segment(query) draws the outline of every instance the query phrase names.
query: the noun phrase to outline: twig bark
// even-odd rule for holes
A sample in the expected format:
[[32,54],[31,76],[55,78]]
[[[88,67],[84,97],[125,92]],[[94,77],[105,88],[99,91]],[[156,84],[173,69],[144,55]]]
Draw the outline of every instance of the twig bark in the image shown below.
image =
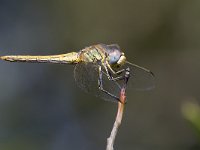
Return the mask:
[[125,92],[125,88],[122,88],[120,94],[120,102],[118,102],[118,110],[117,114],[112,130],[109,138],[107,138],[107,146],[106,150],[114,150],[114,144],[117,133],[118,130],[122,120],[124,109],[126,99]]

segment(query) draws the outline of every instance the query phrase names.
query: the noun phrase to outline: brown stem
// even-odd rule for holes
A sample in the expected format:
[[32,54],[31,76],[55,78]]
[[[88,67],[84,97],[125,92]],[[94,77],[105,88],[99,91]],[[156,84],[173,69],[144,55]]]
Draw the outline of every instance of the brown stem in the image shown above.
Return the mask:
[[120,125],[121,125],[121,123],[123,115],[125,103],[126,98],[125,93],[125,88],[123,88],[121,89],[120,98],[120,102],[118,102],[118,110],[117,114],[112,130],[109,138],[107,138],[107,146],[106,150],[114,150],[113,146],[114,144],[114,143],[117,133],[118,130]]

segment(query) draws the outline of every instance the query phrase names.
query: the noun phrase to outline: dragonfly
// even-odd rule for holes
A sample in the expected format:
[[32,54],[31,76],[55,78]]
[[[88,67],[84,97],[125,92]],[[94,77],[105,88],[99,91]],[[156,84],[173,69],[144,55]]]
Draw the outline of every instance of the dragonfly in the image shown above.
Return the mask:
[[[105,100],[116,102],[120,101],[119,96],[120,91],[126,79],[127,85],[127,89],[130,91],[135,90],[149,90],[155,87],[155,78],[153,73],[149,70],[145,68],[135,64],[128,61],[127,60],[125,55],[117,44],[112,44],[108,45],[104,44],[97,44],[90,46],[86,47],[77,52],[71,52],[63,54],[53,55],[40,56],[40,55],[36,56],[28,55],[12,55],[0,56],[0,60],[3,60],[13,62],[20,62],[43,63],[70,64],[75,65],[74,72],[74,76],[76,84],[84,91],[92,94]],[[127,81],[128,77],[128,83]]]

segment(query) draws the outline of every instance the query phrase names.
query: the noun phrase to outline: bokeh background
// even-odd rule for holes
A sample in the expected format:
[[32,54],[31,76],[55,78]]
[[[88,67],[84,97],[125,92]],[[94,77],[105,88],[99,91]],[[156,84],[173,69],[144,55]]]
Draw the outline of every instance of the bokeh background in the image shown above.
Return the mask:
[[[123,121],[116,139],[115,149],[121,150],[200,150],[198,127],[200,123],[199,119],[200,81],[200,0],[189,1],[183,0],[94,0],[17,0],[0,0],[0,55],[13,54],[26,54],[41,55],[65,53],[79,50],[87,46],[98,43],[103,43],[107,44],[118,43],[125,53],[130,61],[152,70],[156,76],[156,87],[153,91],[141,92],[134,91],[127,94],[128,100]],[[105,101],[87,94],[80,90],[76,85],[73,78],[73,66],[50,64],[39,64],[11,63],[0,61],[0,150],[7,150],[86,150],[101,150],[106,148],[106,139],[109,135],[114,121],[118,104]]]

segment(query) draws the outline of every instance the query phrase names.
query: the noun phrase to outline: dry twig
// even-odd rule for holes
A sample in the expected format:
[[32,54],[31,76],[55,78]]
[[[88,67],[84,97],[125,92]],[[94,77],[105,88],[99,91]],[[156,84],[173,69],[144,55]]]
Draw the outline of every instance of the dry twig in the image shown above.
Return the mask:
[[114,123],[113,128],[112,130],[109,138],[107,138],[107,146],[106,150],[114,150],[113,146],[114,144],[115,138],[117,134],[117,132],[121,123],[123,115],[125,103],[126,98],[125,93],[126,89],[125,87],[121,89],[120,96],[120,102],[118,102],[118,110],[116,118]]

